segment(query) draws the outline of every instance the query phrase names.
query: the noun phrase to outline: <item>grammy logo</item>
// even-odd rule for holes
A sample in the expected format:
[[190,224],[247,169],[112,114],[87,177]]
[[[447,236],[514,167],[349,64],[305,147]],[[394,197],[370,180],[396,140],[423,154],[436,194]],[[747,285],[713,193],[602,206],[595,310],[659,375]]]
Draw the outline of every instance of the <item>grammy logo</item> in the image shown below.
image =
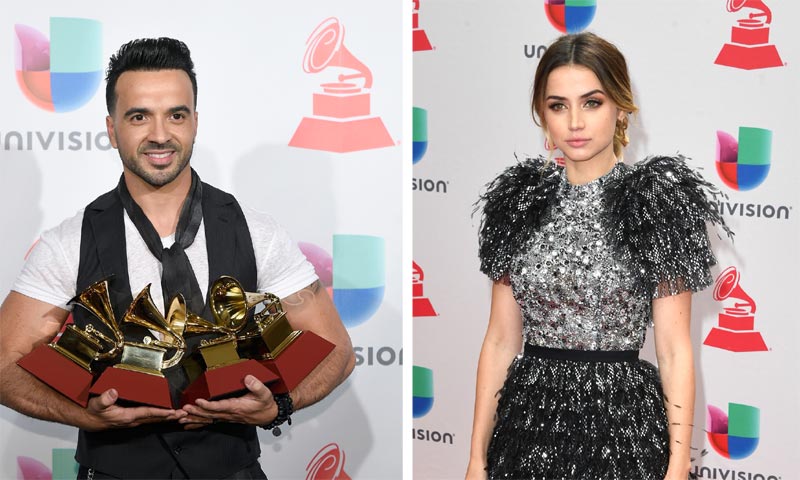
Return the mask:
[[731,30],[731,41],[723,45],[714,63],[720,65],[749,70],[782,66],[783,62],[775,46],[769,43],[769,31],[772,18],[771,10],[766,6],[762,0],[728,0],[726,9],[730,12],[736,12],[746,7],[759,11],[738,20]]
[[429,40],[425,31],[419,27],[419,18],[420,0],[414,0],[412,23],[412,47],[413,51],[425,51],[434,50]]
[[343,44],[345,29],[336,18],[332,17],[323,21],[308,38],[306,50],[303,61],[303,70],[307,73],[319,73],[330,67],[341,67],[354,73],[340,73],[336,82],[327,82],[320,85],[322,91],[313,94],[313,116],[303,118],[290,141],[289,146],[320,150],[340,153],[392,146],[394,142],[380,118],[371,114],[369,89],[372,87],[373,79],[370,69],[355,57]]
[[739,282],[740,274],[735,267],[731,266],[721,273],[716,282],[713,294],[714,299],[718,301],[733,300],[732,306],[723,308],[723,312],[718,314],[718,325],[711,330],[703,343],[710,346],[736,352],[768,351],[768,349],[760,333],[754,329],[754,325],[756,306],[754,301],[742,288]]
[[423,317],[436,316],[438,315],[434,309],[429,299],[423,295],[423,286],[424,274],[422,270],[416,262],[413,262],[412,285],[412,293],[413,301],[412,305],[413,317]]

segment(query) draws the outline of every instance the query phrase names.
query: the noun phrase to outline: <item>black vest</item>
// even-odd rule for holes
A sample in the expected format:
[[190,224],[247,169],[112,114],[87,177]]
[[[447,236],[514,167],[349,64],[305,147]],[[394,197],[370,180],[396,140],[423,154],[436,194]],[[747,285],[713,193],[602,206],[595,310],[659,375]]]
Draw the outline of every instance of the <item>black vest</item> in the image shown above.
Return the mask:
[[[186,432],[177,421],[97,432],[79,431],[76,461],[98,471],[123,478],[169,478],[178,465],[192,478],[223,478],[243,468],[257,459],[260,454],[260,447],[255,426],[222,423]],[[113,274],[109,282],[110,297],[118,323],[133,299],[128,273],[123,207],[114,189],[95,199],[85,210],[82,226],[77,288],[78,293],[100,279]],[[238,278],[246,291],[257,291],[257,271],[252,242],[246,221],[239,205],[233,196],[204,183],[202,203],[210,283],[223,274]],[[188,382],[181,366],[175,366],[164,372],[169,381],[174,397]],[[74,322],[83,327],[94,318],[85,309],[78,307],[73,309]],[[146,331],[134,325],[126,325],[123,329],[129,339],[140,340]],[[203,336],[187,337],[187,352],[200,342]],[[207,301],[201,316],[211,319],[210,308]]]

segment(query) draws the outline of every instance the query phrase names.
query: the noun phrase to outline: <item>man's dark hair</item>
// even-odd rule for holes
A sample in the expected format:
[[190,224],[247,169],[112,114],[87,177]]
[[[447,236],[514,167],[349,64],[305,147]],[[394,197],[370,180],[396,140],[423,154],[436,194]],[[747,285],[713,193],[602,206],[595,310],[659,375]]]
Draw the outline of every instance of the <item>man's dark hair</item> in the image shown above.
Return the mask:
[[106,74],[106,102],[109,115],[113,112],[117,98],[115,89],[119,76],[126,71],[151,71],[175,69],[184,71],[190,78],[193,90],[195,107],[197,102],[197,85],[193,62],[188,48],[182,41],[170,38],[163,37],[159,38],[147,38],[133,40],[121,46],[117,53],[111,56]]

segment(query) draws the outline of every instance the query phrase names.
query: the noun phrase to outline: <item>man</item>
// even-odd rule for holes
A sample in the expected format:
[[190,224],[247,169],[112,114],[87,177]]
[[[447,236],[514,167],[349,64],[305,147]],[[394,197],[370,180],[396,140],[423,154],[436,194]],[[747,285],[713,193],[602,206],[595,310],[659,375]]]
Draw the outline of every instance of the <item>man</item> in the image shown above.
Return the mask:
[[[257,461],[260,451],[255,425],[272,428],[286,420],[291,411],[313,404],[328,394],[349,375],[355,364],[350,338],[325,290],[321,288],[312,267],[271,217],[239,206],[233,197],[201,182],[189,165],[199,118],[196,111],[197,85],[190,52],[182,42],[169,38],[134,40],[123,46],[111,59],[107,73],[107,131],[122,160],[123,174],[117,187],[95,200],[77,215],[43,234],[0,310],[0,402],[24,414],[80,428],[76,459],[81,465],[78,478],[266,478]],[[248,291],[268,291],[280,297],[293,328],[312,331],[336,345],[332,353],[291,394],[273,396],[268,387],[250,375],[243,380],[249,392],[240,397],[216,401],[199,400],[175,410],[119,404],[114,388],[90,399],[85,409],[62,396],[16,365],[20,358],[56,335],[69,314],[67,303],[78,292],[111,273],[110,295],[118,320],[138,290],[151,283],[154,303],[164,313],[164,299],[182,292],[191,311],[210,319],[210,310],[202,291],[222,273],[237,277]],[[188,383],[179,366],[165,371],[174,392]],[[91,320],[80,307],[72,313],[79,327]]]

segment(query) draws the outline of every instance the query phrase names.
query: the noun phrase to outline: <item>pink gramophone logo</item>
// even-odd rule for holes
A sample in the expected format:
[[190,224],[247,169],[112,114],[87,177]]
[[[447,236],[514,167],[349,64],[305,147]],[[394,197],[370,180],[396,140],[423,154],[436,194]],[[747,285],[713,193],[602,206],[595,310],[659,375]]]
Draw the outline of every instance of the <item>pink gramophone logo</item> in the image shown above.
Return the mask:
[[336,443],[330,443],[322,448],[309,463],[306,468],[307,473],[306,480],[351,480],[351,477],[344,471],[345,455]]
[[419,18],[420,0],[414,0],[414,3],[412,21],[413,34],[412,39],[412,51],[426,51],[433,50],[433,48],[424,29],[419,27]]
[[714,299],[718,301],[733,300],[733,306],[723,308],[723,312],[718,314],[718,326],[713,327],[703,343],[710,346],[736,352],[768,351],[768,349],[760,333],[754,329],[754,314],[756,310],[755,302],[742,288],[740,284],[740,274],[735,267],[731,266],[722,272],[717,279],[713,294]]
[[772,13],[762,0],[728,0],[726,9],[730,12],[736,12],[744,8],[750,8],[758,11],[738,20],[731,30],[731,42],[724,44],[714,63],[720,65],[749,70],[783,66],[783,62],[775,46],[769,43],[769,36]]
[[436,316],[438,315],[434,309],[432,304],[428,298],[423,295],[423,287],[424,273],[417,263],[412,261],[413,265],[412,282],[412,295],[413,299],[412,308],[412,313],[413,317],[425,317]]
[[369,89],[372,87],[373,79],[370,69],[356,58],[343,44],[345,31],[338,19],[331,17],[320,23],[306,41],[307,47],[303,61],[303,70],[307,73],[318,73],[332,67],[340,67],[351,73],[340,73],[336,82],[320,84],[322,91],[313,94],[313,116],[303,118],[288,145],[290,146],[342,153],[390,146],[395,145],[380,117],[371,116]]

